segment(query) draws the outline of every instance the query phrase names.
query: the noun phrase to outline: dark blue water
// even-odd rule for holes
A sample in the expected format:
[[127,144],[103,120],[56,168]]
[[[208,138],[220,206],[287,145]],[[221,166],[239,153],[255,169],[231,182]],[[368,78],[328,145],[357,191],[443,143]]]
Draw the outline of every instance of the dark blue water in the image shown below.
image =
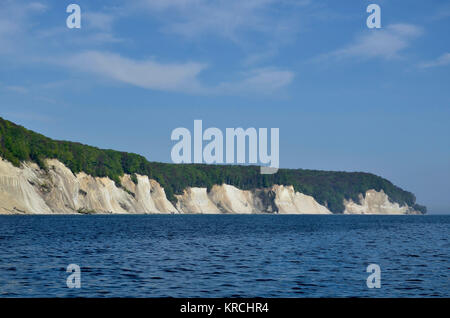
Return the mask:
[[[269,215],[152,215],[148,216],[0,216],[0,296],[5,297],[99,297],[270,297],[437,297],[450,296],[450,216],[291,216]],[[81,266],[81,289],[69,289],[66,285],[66,267],[73,263]],[[381,267],[381,289],[368,289],[366,267],[373,262]]]

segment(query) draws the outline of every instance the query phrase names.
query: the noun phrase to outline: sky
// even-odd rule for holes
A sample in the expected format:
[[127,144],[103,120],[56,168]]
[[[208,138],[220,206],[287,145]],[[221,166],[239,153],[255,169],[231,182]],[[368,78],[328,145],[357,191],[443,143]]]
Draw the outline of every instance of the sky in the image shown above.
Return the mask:
[[[324,1],[300,0],[119,0],[23,1],[0,0],[0,116],[55,139],[77,141],[98,147],[138,153],[153,161],[171,162],[171,132],[179,126],[193,130],[194,119],[202,119],[204,128],[280,128],[280,167],[346,171],[361,171],[374,173],[415,194],[419,203],[427,206],[430,213],[450,213],[450,26],[450,2],[441,0],[419,1],[372,0]],[[68,29],[66,7],[73,2],[81,7],[81,29]],[[366,7],[373,2],[381,7],[381,29],[368,29]]]

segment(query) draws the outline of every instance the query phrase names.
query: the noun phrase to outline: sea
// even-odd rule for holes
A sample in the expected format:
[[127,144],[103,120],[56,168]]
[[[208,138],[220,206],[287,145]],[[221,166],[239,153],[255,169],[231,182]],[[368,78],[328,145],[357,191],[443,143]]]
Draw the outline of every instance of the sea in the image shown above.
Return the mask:
[[325,297],[450,297],[450,215],[400,216],[356,215],[71,215],[13,215],[0,217],[0,297],[244,297],[281,297],[286,298]]

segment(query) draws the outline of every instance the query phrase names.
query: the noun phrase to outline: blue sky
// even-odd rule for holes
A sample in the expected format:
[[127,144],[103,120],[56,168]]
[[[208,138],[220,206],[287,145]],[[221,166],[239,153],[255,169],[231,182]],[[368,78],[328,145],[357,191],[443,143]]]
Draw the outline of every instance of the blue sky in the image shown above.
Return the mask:
[[[416,194],[419,202],[427,205],[432,213],[450,212],[450,46],[448,34],[450,30],[450,3],[446,1],[395,1],[223,0],[47,1],[17,1],[3,0],[0,4],[0,116],[54,138],[78,141],[100,147],[140,153],[153,161],[171,162],[171,131],[179,126],[193,129],[193,119],[202,119],[204,128],[251,127],[280,128],[280,167],[370,172],[380,175]],[[82,29],[66,28],[66,6],[71,3],[79,4],[82,11]],[[371,2],[381,6],[381,29],[368,29],[366,8]]]

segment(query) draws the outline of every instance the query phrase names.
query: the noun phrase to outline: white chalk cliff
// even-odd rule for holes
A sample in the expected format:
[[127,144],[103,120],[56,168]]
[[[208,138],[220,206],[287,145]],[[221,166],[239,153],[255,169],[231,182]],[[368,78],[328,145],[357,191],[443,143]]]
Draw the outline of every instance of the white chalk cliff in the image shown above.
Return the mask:
[[344,205],[345,207],[344,214],[421,214],[420,212],[414,211],[406,205],[405,206],[401,206],[397,203],[390,202],[388,195],[385,194],[383,190],[378,192],[374,190],[368,190],[364,196],[360,195],[359,199],[360,203],[356,203],[351,200],[344,200]]
[[[121,177],[121,186],[117,186],[111,179],[90,176],[82,172],[75,175],[64,165],[56,159],[47,159],[48,172],[43,170],[33,163],[25,163],[19,168],[0,158],[0,214],[74,214],[79,213],[122,214],[189,213],[216,214],[222,213],[237,214],[268,213],[291,214],[332,214],[326,207],[320,204],[312,197],[295,191],[292,186],[275,185],[266,189],[241,190],[228,184],[214,185],[209,192],[206,188],[188,188],[180,195],[176,195],[177,202],[175,206],[167,198],[164,190],[159,183],[145,176],[137,175],[136,185],[129,174]],[[388,196],[382,191],[369,190],[364,195],[360,194],[360,202],[344,201],[345,214],[407,214],[416,213],[409,207],[390,202]]]
[[273,187],[275,194],[275,203],[278,208],[278,213],[283,214],[332,214],[325,206],[321,205],[311,196],[306,195],[295,191],[293,186],[276,185]]

